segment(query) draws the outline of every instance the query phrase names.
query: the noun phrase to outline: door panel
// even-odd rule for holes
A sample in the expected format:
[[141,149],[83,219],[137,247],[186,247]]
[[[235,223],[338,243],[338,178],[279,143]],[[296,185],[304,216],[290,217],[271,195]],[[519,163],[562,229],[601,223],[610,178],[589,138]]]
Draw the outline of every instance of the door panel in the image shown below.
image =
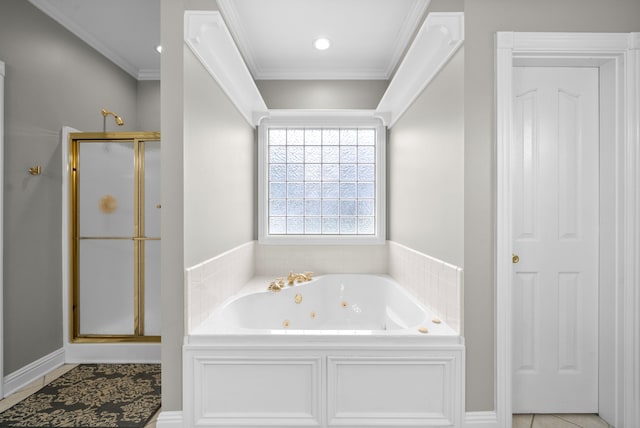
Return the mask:
[[81,289],[79,310],[80,322],[80,335],[130,335],[134,333],[134,294],[133,290],[134,266],[133,242],[129,240],[80,240],[80,259],[79,269]]
[[598,72],[597,68],[514,67],[514,144],[512,148],[513,220],[514,251],[521,261],[514,265],[513,292],[513,378],[514,384],[513,411],[518,413],[583,412],[593,413],[598,411],[598,283],[599,139]]
[[160,257],[161,241],[145,241],[145,252],[144,273],[145,277],[144,284],[144,334],[152,336],[161,334],[161,315],[160,268]]
[[160,186],[161,180],[160,145],[160,141],[144,141],[144,163],[145,167],[144,172],[144,218],[145,236],[149,237],[160,238],[161,198]]
[[87,142],[79,145],[79,161],[82,167],[79,172],[78,198],[79,204],[79,233],[81,237],[89,236],[94,237],[128,237],[134,235],[134,142]]

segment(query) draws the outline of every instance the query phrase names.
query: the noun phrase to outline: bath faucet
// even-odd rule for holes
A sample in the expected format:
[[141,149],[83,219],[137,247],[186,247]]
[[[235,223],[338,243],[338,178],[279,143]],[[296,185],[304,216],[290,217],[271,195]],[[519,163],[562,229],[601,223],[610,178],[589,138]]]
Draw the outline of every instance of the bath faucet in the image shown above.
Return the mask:
[[281,291],[284,287],[285,286],[284,282],[284,278],[277,278],[269,284],[268,289],[270,291],[277,292]]
[[312,278],[312,272],[307,272],[295,274],[291,271],[288,276],[287,281],[288,285],[292,286],[295,283],[306,282],[311,280]]
[[[307,272],[295,274],[292,272],[290,272],[287,278],[287,285],[292,286],[296,283],[305,282],[311,281],[313,273],[311,272]],[[277,278],[271,282],[267,288],[269,291],[278,292],[282,290],[285,286],[285,278]]]

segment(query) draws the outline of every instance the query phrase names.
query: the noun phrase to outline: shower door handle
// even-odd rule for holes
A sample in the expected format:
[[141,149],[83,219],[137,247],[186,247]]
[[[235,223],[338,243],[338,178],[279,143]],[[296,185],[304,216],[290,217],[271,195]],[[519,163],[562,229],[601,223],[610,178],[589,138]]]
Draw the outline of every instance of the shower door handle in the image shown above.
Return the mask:
[[146,237],[132,237],[131,239],[134,241],[143,241],[156,240],[160,240],[160,238]]

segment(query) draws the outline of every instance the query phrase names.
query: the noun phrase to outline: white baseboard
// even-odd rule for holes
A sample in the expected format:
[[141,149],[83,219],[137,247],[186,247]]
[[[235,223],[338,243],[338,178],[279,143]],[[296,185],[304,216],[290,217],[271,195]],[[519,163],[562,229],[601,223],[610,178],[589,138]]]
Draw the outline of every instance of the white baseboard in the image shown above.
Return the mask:
[[158,417],[156,424],[156,428],[183,428],[183,411],[162,411]]
[[497,413],[494,411],[481,411],[477,412],[467,412],[465,416],[465,420],[464,425],[465,428],[499,428],[498,425]]
[[65,351],[63,347],[53,352],[4,377],[4,397],[8,396],[41,377],[45,376],[46,374],[65,363]]
[[73,343],[65,345],[66,363],[159,363],[161,360],[161,347],[160,343]]
[[[465,416],[464,428],[472,428],[476,427],[483,428],[498,428],[498,424],[496,412],[492,411],[487,411],[485,412],[467,412]],[[183,411],[162,411],[158,417],[156,424],[156,428],[183,428]]]

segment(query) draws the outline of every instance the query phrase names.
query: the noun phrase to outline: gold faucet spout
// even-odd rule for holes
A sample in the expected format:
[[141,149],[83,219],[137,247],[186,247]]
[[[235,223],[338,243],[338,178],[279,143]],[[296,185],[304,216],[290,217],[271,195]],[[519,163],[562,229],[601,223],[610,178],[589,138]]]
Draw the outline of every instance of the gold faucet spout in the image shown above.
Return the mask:
[[312,272],[307,272],[295,274],[292,272],[290,272],[288,277],[287,280],[288,285],[292,286],[294,283],[298,283],[311,281],[312,277]]

